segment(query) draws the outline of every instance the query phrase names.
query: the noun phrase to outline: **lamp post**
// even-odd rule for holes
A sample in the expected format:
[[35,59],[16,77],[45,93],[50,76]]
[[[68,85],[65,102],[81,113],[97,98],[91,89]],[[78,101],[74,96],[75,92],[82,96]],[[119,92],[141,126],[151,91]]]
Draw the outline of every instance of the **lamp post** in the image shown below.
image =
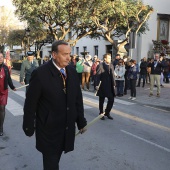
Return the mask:
[[25,29],[25,33],[27,38],[27,51],[30,51],[30,44],[29,40],[30,36],[30,31],[29,27]]

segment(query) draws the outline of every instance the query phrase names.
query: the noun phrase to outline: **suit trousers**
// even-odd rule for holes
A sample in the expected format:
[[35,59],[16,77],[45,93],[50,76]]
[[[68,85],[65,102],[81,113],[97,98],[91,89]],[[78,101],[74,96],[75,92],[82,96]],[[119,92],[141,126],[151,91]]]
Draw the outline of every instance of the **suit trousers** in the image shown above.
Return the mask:
[[[105,115],[109,115],[110,112],[113,106],[114,101],[114,97],[107,97],[108,99],[107,105],[105,111]],[[105,97],[103,97],[99,96],[99,107],[100,113],[103,113],[103,108]]]
[[153,89],[155,81],[156,81],[157,89],[157,94],[160,94],[160,75],[154,74],[150,74],[150,93],[153,94]]
[[44,170],[59,170],[59,162],[62,154],[62,150],[60,151],[58,151],[58,152],[54,154],[53,152],[53,154],[47,153],[42,153],[43,157],[43,164]]

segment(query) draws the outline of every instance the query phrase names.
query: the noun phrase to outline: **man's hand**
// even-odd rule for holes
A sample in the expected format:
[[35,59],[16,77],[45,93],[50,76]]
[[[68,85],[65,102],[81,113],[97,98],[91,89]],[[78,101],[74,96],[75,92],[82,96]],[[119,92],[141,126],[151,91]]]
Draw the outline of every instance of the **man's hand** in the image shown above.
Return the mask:
[[86,131],[88,130],[84,128],[82,128],[82,130],[81,128],[79,132],[82,134]]
[[95,90],[99,90],[99,86],[94,87],[97,89]]
[[14,88],[13,91],[16,91],[16,88]]
[[25,83],[24,82],[20,82],[20,84],[25,85]]

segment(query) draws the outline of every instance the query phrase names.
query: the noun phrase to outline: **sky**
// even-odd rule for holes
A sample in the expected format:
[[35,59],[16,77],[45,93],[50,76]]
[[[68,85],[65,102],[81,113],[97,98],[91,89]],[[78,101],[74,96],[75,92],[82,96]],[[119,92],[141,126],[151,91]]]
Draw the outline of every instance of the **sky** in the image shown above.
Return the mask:
[[10,0],[0,0],[0,6],[12,6],[12,1]]

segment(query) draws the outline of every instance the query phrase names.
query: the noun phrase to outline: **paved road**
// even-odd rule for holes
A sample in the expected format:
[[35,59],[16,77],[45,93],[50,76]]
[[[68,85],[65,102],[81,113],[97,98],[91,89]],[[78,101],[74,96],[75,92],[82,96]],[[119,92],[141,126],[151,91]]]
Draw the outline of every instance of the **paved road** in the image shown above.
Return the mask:
[[[100,120],[88,129],[88,131],[84,134],[76,137],[75,146],[75,151],[67,154],[63,154],[60,163],[61,170],[169,170],[170,164],[169,157],[170,159],[170,125],[169,123],[170,117],[168,97],[166,101],[166,96],[161,95],[161,98],[153,97],[151,100],[148,96],[147,86],[146,89],[140,88],[138,90],[137,100],[133,101],[127,100],[128,95],[120,98],[116,98],[115,101],[114,106],[111,113],[114,118],[114,121],[107,119],[104,121]],[[35,141],[34,137],[29,138],[25,136],[22,130],[22,111],[25,95],[24,89],[21,89],[16,92],[9,92],[9,98],[7,107],[7,111],[4,128],[5,130],[5,135],[0,138],[0,170],[42,170],[42,158],[40,153],[35,148]],[[88,121],[89,122],[98,116],[98,98],[91,92],[83,91],[83,95],[85,108],[85,115]],[[15,85],[19,88],[18,77],[19,76],[15,75],[13,77]],[[162,89],[162,95],[169,88],[168,86]]]

